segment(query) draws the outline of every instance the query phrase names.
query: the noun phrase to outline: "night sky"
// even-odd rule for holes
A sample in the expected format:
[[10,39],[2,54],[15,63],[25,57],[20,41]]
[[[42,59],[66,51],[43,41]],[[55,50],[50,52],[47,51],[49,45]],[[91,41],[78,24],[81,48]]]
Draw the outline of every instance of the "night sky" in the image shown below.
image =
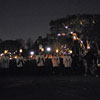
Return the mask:
[[18,38],[22,38],[26,40],[30,37],[35,40],[39,36],[46,36],[46,33],[49,33],[49,23],[51,20],[55,20],[59,18],[66,17],[67,15],[78,14],[100,14],[100,0],[0,0],[0,38],[4,39],[2,40],[6,40],[10,39],[13,40]]

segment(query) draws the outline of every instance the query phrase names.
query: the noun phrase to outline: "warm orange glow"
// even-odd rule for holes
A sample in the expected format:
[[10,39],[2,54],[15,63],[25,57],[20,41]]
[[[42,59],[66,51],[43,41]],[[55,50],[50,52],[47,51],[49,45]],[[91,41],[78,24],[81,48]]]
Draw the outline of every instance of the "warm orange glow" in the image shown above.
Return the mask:
[[58,51],[60,50],[56,49],[56,53],[60,52]]
[[44,48],[41,48],[42,53],[44,50]]
[[63,33],[62,32],[62,36],[65,36],[67,34]]
[[73,32],[73,36],[76,36],[78,34],[74,33]]
[[17,55],[13,58],[17,59],[19,57]]
[[4,54],[7,54],[8,52],[8,50],[6,50],[5,49]]
[[52,54],[51,55],[50,53],[49,58],[52,58]]

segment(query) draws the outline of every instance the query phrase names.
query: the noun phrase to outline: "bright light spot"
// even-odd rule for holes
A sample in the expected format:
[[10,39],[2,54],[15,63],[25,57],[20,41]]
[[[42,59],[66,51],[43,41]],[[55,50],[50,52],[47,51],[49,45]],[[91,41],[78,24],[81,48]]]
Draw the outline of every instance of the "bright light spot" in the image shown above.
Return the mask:
[[68,26],[65,26],[66,29],[68,29]]
[[42,53],[44,50],[44,48],[41,48]]
[[72,30],[71,33],[72,34],[73,34]]
[[58,51],[60,50],[56,49],[56,53],[60,52]]
[[70,50],[69,53],[72,54],[72,50]]
[[87,49],[90,49],[90,46],[87,46]]
[[34,51],[32,51],[31,50],[30,55],[34,55]]
[[4,53],[7,54],[8,52],[8,50],[5,50]]
[[0,54],[0,56],[3,56],[3,54],[4,53]]
[[18,51],[21,53],[24,51],[21,49]]
[[17,55],[13,58],[17,59],[19,57]]
[[78,38],[75,36],[73,36],[73,39],[76,40]]
[[48,46],[47,51],[50,52],[51,50],[50,46],[49,48]]
[[83,41],[80,42],[83,44]]
[[60,32],[59,34],[58,32],[57,36],[61,36]]

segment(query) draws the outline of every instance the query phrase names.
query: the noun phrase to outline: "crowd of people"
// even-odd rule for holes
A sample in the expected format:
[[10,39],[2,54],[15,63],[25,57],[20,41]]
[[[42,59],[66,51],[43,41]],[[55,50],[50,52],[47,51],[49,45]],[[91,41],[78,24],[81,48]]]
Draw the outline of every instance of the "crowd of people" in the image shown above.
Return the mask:
[[0,60],[0,74],[15,74],[19,75],[22,74],[26,74],[43,75],[69,75],[78,74],[87,76],[88,75],[99,76],[99,67],[97,66],[98,58],[98,54],[96,52],[92,52],[90,49],[87,54],[83,54],[79,55],[75,54],[69,54],[67,53],[63,55],[60,55],[57,53],[52,54],[52,57],[50,57],[48,53],[46,56],[41,52],[38,52],[40,53],[33,58],[35,59],[24,59],[24,58],[20,53],[19,55],[16,59],[14,58],[10,59],[8,55],[6,54],[3,55]]

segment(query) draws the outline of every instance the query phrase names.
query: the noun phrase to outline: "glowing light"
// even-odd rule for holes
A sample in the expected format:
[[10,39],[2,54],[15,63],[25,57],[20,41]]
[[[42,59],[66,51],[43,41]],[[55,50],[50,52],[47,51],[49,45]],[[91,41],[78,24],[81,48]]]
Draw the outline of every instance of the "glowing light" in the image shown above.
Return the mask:
[[47,51],[50,52],[51,50],[51,48],[49,47],[47,47]]
[[30,54],[31,56],[34,55],[34,51],[31,51]]
[[56,49],[56,53],[60,52],[58,51],[60,50]]
[[73,33],[73,36],[76,36],[76,33]]
[[68,29],[68,26],[65,26],[66,29]]
[[72,54],[72,50],[70,50],[69,53]]
[[73,40],[76,40],[78,38],[75,36],[73,36]]
[[88,44],[87,49],[90,49],[90,46]]
[[57,36],[61,36],[60,32],[59,34],[58,32]]
[[19,57],[17,55],[13,58],[17,59]]
[[3,56],[3,54],[4,53],[0,54],[0,56]]
[[21,49],[18,51],[21,53],[24,51]]
[[83,44],[83,41],[80,42]]
[[44,48],[41,48],[42,53],[44,50]]
[[65,36],[67,34],[63,33],[62,32],[62,36]]
[[7,54],[8,52],[8,50],[6,50],[5,49],[4,54]]
[[71,33],[72,34],[73,34],[72,30]]

